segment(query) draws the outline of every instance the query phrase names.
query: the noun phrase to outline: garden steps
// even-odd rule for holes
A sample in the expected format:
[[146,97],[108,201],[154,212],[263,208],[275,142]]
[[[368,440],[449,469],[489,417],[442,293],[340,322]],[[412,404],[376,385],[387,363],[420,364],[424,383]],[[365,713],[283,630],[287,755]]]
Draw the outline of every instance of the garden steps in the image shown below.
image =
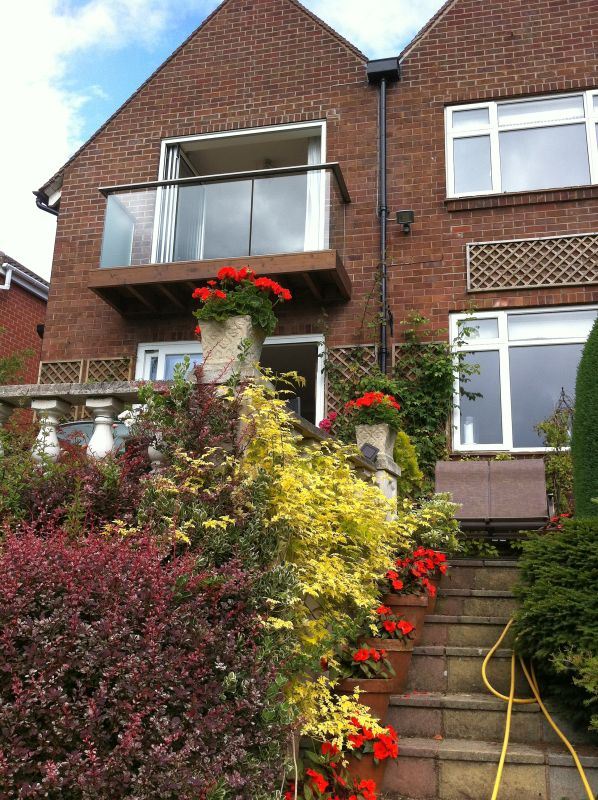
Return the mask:
[[[516,560],[467,559],[452,562],[450,573],[442,578],[435,613],[427,616],[421,643],[414,651],[406,693],[392,697],[387,718],[400,734],[400,755],[387,769],[382,796],[391,800],[489,800],[497,771],[506,717],[506,704],[489,693],[482,681],[481,670],[484,657],[500,635],[517,604],[513,591],[518,573]],[[586,800],[582,784],[568,752],[546,722],[537,705],[515,706],[512,722],[512,734],[498,800]],[[585,731],[573,730],[564,717],[554,714],[559,724],[578,750],[594,791],[598,793],[598,748],[592,745],[593,738]],[[509,694],[511,659],[509,635],[494,655],[488,667],[489,680],[501,692]],[[516,692],[518,696],[530,696],[530,690],[518,664],[516,671]]]

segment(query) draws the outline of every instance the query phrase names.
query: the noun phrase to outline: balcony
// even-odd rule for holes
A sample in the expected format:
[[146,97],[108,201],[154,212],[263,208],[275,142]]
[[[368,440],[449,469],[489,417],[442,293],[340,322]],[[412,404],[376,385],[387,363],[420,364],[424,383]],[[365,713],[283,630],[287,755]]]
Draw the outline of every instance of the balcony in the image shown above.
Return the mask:
[[100,188],[107,199],[100,267],[88,286],[124,316],[179,314],[191,309],[191,289],[214,276],[222,265],[249,265],[256,273],[278,278],[290,288],[297,300],[310,299],[322,305],[350,299],[351,285],[343,264],[345,235],[345,210],[350,198],[340,167],[337,162],[201,176]]

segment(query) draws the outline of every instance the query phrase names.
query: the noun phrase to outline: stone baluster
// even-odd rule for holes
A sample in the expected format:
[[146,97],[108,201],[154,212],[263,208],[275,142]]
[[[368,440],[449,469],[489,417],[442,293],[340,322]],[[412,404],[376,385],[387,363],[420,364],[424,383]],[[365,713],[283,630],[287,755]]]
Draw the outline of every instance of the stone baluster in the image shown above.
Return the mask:
[[47,399],[32,399],[31,404],[31,409],[37,413],[40,423],[40,429],[35,443],[32,449],[33,459],[38,463],[42,463],[47,459],[56,462],[60,454],[60,446],[57,434],[57,427],[61,418],[69,413],[71,409],[71,404],[57,398],[49,398]]
[[114,448],[114,437],[113,428],[117,416],[122,412],[124,407],[123,402],[113,397],[108,396],[104,397],[91,397],[86,399],[85,405],[94,417],[94,430],[87,447],[87,454],[94,459],[100,459],[112,453]]
[[[15,407],[9,405],[9,404],[0,402],[0,429],[4,426],[10,417]],[[3,456],[4,452],[2,441],[0,438],[0,458]]]
[[397,433],[387,424],[360,425],[356,426],[356,434],[357,444],[360,449],[365,445],[371,445],[378,451],[373,460],[376,468],[375,477],[376,482],[383,493],[389,499],[397,501],[398,491],[397,479],[401,474],[401,468],[394,462],[393,453]]

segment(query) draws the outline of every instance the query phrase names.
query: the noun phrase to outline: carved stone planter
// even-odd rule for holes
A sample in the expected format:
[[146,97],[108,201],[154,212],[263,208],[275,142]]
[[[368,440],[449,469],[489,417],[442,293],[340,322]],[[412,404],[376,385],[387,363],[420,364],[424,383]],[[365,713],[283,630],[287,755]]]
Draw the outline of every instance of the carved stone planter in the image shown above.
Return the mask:
[[388,456],[392,461],[397,432],[386,423],[378,423],[380,424],[356,425],[356,436],[357,444],[360,449],[365,444],[371,444],[379,450],[380,454]]
[[259,362],[266,332],[253,326],[250,316],[236,316],[221,322],[211,321],[200,321],[202,346],[204,358],[204,374],[206,382],[222,383],[228,380],[234,372],[244,378],[255,376],[257,372],[255,365]]

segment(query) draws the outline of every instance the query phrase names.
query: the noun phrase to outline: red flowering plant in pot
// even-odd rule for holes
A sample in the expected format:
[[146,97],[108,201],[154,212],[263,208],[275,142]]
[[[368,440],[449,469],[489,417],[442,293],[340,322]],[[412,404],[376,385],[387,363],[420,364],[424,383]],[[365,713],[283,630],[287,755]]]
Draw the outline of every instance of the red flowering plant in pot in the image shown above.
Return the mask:
[[344,648],[338,658],[333,669],[333,674],[339,681],[334,690],[341,694],[352,695],[357,687],[362,691],[359,702],[368,707],[374,716],[383,721],[387,712],[390,694],[394,689],[394,683],[395,673],[386,650],[367,646]]
[[318,749],[304,750],[297,766],[297,780],[289,782],[283,796],[285,800],[321,800],[378,800],[376,781],[352,773],[347,765],[346,754],[342,753],[337,746],[330,742],[322,742]]
[[376,617],[371,626],[373,635],[365,640],[366,646],[378,649],[384,649],[395,674],[393,681],[392,692],[400,693],[405,690],[415,639],[416,628],[414,624],[400,616],[392,607],[382,604],[377,608],[375,613]]
[[215,280],[207,280],[207,285],[193,290],[193,299],[200,301],[201,306],[193,312],[199,323],[194,331],[201,336],[205,356],[213,367],[226,371],[226,366],[239,359],[239,352],[248,364],[259,362],[264,338],[275,330],[277,321],[274,309],[280,304],[292,299],[291,292],[272,279],[265,277],[257,277],[248,266],[237,270],[227,265],[219,270]]
[[389,759],[397,758],[399,750],[398,745],[398,734],[392,726],[388,725],[384,733],[375,734],[365,726],[361,725],[357,719],[353,718],[351,722],[355,729],[355,733],[348,736],[348,740],[351,748],[348,764],[348,770],[350,774],[357,775],[362,779],[369,780],[380,786],[383,781],[385,769]]

